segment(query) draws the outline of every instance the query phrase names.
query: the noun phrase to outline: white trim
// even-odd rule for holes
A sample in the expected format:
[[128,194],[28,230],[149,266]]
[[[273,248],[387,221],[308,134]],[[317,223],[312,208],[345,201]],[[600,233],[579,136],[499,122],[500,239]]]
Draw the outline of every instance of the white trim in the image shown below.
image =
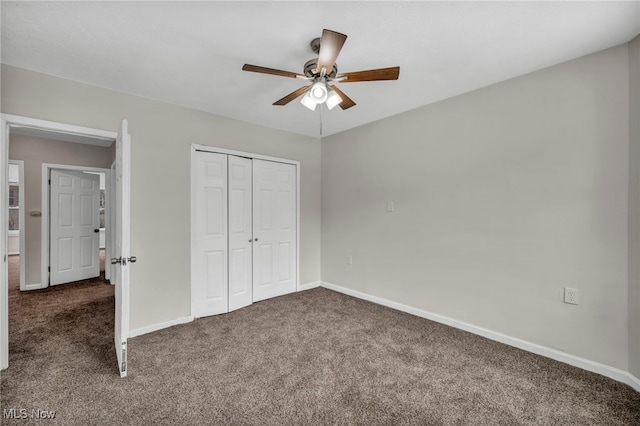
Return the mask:
[[295,163],[296,171],[296,291],[301,291],[300,272],[300,177],[301,173],[300,168],[300,164],[297,160]]
[[189,284],[190,296],[190,314],[193,318],[196,311],[196,305],[193,280],[195,267],[195,257],[196,251],[195,247],[196,235],[196,229],[195,225],[196,221],[196,216],[194,207],[193,207],[197,194],[194,183],[197,177],[195,164],[197,160],[196,156],[197,152],[197,148],[192,145],[190,155],[190,182],[189,180],[190,192],[189,204],[190,210],[190,280]]
[[[114,161],[110,167],[111,176],[110,179],[110,183],[105,189],[107,197],[107,205],[109,213],[109,218],[105,217],[105,224],[108,223],[107,233],[109,237],[106,251],[105,252],[105,276],[112,285],[115,285],[115,278],[111,279],[111,275],[115,276],[114,269],[116,265],[111,264],[112,253],[114,253],[112,244],[115,244],[116,238],[116,232],[115,209],[112,209],[111,204],[115,203],[116,197],[115,191],[116,187],[116,162]],[[110,272],[107,278],[107,270]]]
[[7,191],[8,183],[8,145],[10,128],[9,123],[3,114],[0,120],[0,164],[3,171],[0,175],[0,221],[3,231],[0,237],[0,370],[8,368],[8,266],[7,262],[8,230],[6,225],[8,222],[8,195]]
[[135,329],[129,331],[128,337],[131,338],[146,334],[177,325],[188,323],[194,321],[194,317],[190,315],[191,316],[180,317],[172,320],[154,324],[147,326]]
[[[50,247],[49,222],[50,199],[49,198],[49,185],[50,173],[52,169],[88,172],[94,172],[105,173],[105,185],[110,176],[111,170],[107,168],[103,168],[83,166],[64,165],[49,163],[42,163],[41,182],[41,211],[42,215],[41,226],[41,288],[45,288],[49,286],[49,279]],[[106,212],[105,210],[105,226],[106,224]],[[107,261],[105,257],[105,270]],[[105,256],[107,251],[105,247]]]
[[[32,284],[26,284],[24,290],[28,291],[32,290],[36,290],[41,288],[41,283],[36,283]],[[21,289],[22,291],[22,288]]]
[[215,153],[231,155],[254,159],[257,159],[269,161],[295,165],[299,167],[300,165],[300,161],[268,156],[241,151],[227,149],[210,146],[206,145],[198,144],[192,144],[192,148],[197,151],[201,151]]
[[[30,128],[64,134],[70,134],[76,136],[115,141],[118,133],[108,131],[37,119],[28,117],[6,114],[0,114],[0,164],[4,172],[0,174],[0,223],[7,224],[7,207],[8,199],[6,190],[8,179],[8,150],[11,128]],[[8,327],[8,270],[6,261],[7,241],[7,226],[3,226],[0,236],[0,370],[8,368],[8,340],[9,336]]]
[[[24,130],[32,129],[38,131],[37,137],[48,137],[52,139],[58,139],[61,137],[66,140],[72,139],[74,142],[107,147],[110,146],[117,136],[116,132],[108,131],[62,123],[8,114],[2,114],[2,120],[15,129],[15,134],[30,134]],[[52,135],[46,135],[46,133],[52,133]]]
[[[18,247],[18,251],[12,251],[10,246],[12,245],[8,243],[7,248],[7,255],[10,256],[19,256],[20,254],[20,247]],[[11,239],[11,237],[19,237],[19,235],[18,234],[14,235],[9,234],[9,239]],[[20,245],[20,238],[18,238],[18,245]]]
[[605,376],[628,385],[640,392],[640,380],[629,373],[620,369],[579,357],[563,352],[490,330],[427,311],[402,304],[323,281],[321,286],[325,288],[407,313],[469,332],[480,336],[543,356],[589,371]]
[[311,289],[319,287],[323,284],[322,283],[321,281],[314,281],[316,282],[312,282],[303,284],[302,283],[299,287],[298,291],[302,291]]
[[[19,168],[19,215],[20,231],[8,231],[8,235],[19,235],[19,249],[18,253],[20,257],[20,281],[19,285],[21,291],[27,290],[26,282],[25,263],[26,265],[25,258],[26,243],[25,236],[26,232],[20,232],[25,226],[25,190],[24,167],[24,160],[8,160],[7,164],[16,164]],[[12,234],[16,232],[18,234]]]
[[105,236],[104,241],[105,239],[105,280],[111,280],[111,268],[107,267],[110,263],[112,247],[113,241],[112,243],[110,232],[111,220],[111,216],[114,212],[111,208],[112,199],[110,194],[111,178],[111,168],[108,168],[109,172],[105,174],[105,189],[104,187],[105,195],[105,217],[104,222],[106,230],[104,230]]

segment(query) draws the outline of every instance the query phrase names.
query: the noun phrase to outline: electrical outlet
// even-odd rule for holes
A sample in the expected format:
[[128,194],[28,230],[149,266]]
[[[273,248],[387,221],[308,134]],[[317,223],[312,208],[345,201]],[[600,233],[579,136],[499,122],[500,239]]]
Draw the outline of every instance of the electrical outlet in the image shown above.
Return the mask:
[[576,288],[571,288],[565,287],[564,290],[564,303],[577,305],[578,303],[579,305],[579,290]]
[[353,259],[351,255],[348,255],[347,258],[347,263],[348,265],[352,265],[353,263]]

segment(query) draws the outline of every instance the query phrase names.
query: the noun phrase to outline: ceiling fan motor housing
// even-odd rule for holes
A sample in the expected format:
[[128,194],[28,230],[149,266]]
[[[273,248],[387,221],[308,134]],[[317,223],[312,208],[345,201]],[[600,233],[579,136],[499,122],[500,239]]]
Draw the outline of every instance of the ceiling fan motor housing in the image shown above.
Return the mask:
[[[318,58],[313,58],[305,63],[303,70],[305,76],[312,78],[314,78],[319,75],[316,71],[318,62]],[[338,71],[337,65],[335,62],[330,72],[328,72],[324,75],[331,78],[333,78],[336,76]]]
[[312,50],[316,55],[319,54],[321,42],[321,37],[317,37],[312,40],[311,39],[310,46]]

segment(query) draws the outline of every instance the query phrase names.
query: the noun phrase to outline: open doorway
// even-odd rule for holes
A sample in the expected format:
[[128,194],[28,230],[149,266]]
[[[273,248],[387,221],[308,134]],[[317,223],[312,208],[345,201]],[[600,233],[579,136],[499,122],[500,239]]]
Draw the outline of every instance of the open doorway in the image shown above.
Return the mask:
[[[128,232],[128,199],[117,204],[126,205],[127,210],[120,209],[117,216],[110,220],[107,215],[109,192],[117,192],[119,200],[124,190],[128,198],[129,137],[125,120],[122,125],[119,133],[111,132],[28,118],[3,114],[0,150],[0,162],[8,171],[9,158],[20,157],[13,150],[20,138],[30,140],[26,144],[46,141],[47,149],[61,143],[73,144],[73,155],[68,152],[60,157],[55,156],[62,153],[62,149],[47,150],[27,147],[22,159],[25,171],[35,163],[41,174],[25,173],[23,184],[28,192],[19,200],[24,202],[20,206],[25,218],[20,224],[25,242],[19,250],[26,252],[24,274],[25,286],[31,284],[42,288],[49,281],[43,271],[50,267],[49,255],[57,249],[49,241],[49,190],[29,192],[29,181],[35,178],[36,184],[32,188],[37,188],[44,177],[48,180],[53,166],[69,167],[70,159],[84,150],[94,147],[103,147],[102,163],[89,166],[83,160],[70,165],[83,169],[72,173],[79,173],[96,181],[98,177],[84,172],[104,173],[104,238],[105,248],[109,248],[108,241],[113,232],[107,232],[108,226],[119,229],[125,226]],[[111,294],[111,310],[112,320],[115,324],[114,336],[117,350],[125,345],[128,328],[128,270],[118,265],[112,270],[117,272],[115,289],[106,284]],[[8,262],[8,231],[4,231],[4,237],[0,239],[2,258],[0,265],[0,369],[7,368],[9,363],[9,308],[8,275],[11,263],[15,266],[15,262]],[[7,200],[10,191],[8,173],[1,173],[0,198],[4,204],[0,210],[0,220],[8,224],[9,212]],[[116,249],[113,255],[128,260],[128,234],[126,240],[127,245],[122,244],[121,233],[116,232]],[[117,188],[108,189],[110,182],[115,182],[111,175],[112,165],[115,165]],[[32,229],[40,229],[40,235],[33,230],[31,236],[27,231],[30,221],[38,224]],[[38,160],[33,157],[48,151],[51,156]],[[35,256],[29,256],[30,244],[34,250]],[[110,274],[111,270],[107,265],[105,273]],[[35,267],[28,262],[40,263]],[[100,232],[100,228],[96,227],[92,231]],[[117,356],[119,368],[121,356]],[[123,150],[123,138],[126,143]]]
[[[110,166],[115,158],[113,146],[100,146],[65,140],[65,135],[57,134],[53,137],[40,132],[34,135],[22,129],[9,135],[9,160],[21,160],[24,165],[24,181],[22,187],[24,191],[23,210],[25,218],[21,233],[24,237],[24,245],[19,246],[21,269],[26,272],[21,278],[20,290],[25,291],[47,288],[50,284],[59,284],[99,276],[98,265],[100,234],[104,235],[105,249],[109,246],[106,230],[100,230],[100,187],[101,179],[106,191]],[[94,174],[85,174],[85,172],[103,173],[103,179]],[[54,212],[51,208],[52,204],[56,207]],[[52,172],[57,178],[52,180]],[[87,190],[87,184],[93,186]],[[57,193],[52,197],[52,190]]]
[[[74,186],[82,188],[82,200],[75,200],[75,210],[82,206],[79,212],[72,213],[76,220],[89,226],[89,245],[76,240],[73,245],[79,252],[81,248],[86,253],[75,253],[76,262],[68,262],[72,268],[65,266],[65,260],[55,248],[42,256],[44,264],[62,266],[65,272],[51,278],[46,286],[31,283],[27,286],[25,274],[26,233],[34,231],[32,222],[29,230],[25,224],[25,210],[31,211],[38,210],[25,201],[25,177],[23,160],[9,160],[9,191],[8,278],[9,320],[12,347],[24,350],[20,343],[20,336],[25,333],[34,333],[29,327],[30,322],[39,321],[60,311],[75,309],[94,298],[113,298],[113,288],[104,288],[110,269],[106,268],[107,277],[105,274],[105,259],[107,255],[109,234],[106,230],[109,217],[108,200],[108,186],[110,169],[92,168],[43,164],[43,198],[49,201],[43,204],[42,218],[49,217],[47,211],[52,212],[51,206],[58,198],[68,200],[68,188],[56,188],[56,192],[61,193],[61,197],[51,197],[51,183],[56,186],[56,179],[50,179],[53,171],[63,176],[74,173],[91,180],[93,188],[87,188],[86,182],[79,182]],[[39,166],[41,157],[47,158],[46,139],[41,141],[44,146],[26,160],[29,164],[35,161]],[[62,298],[63,292],[49,292],[41,290],[48,286],[65,283],[71,286]],[[64,238],[70,235],[78,240],[83,237],[72,228],[66,227]],[[42,246],[47,248],[51,246],[52,234],[45,231]],[[90,202],[86,203],[88,190],[94,193]],[[83,213],[91,216],[89,221],[81,220]],[[14,142],[19,143],[22,136],[13,136]],[[38,180],[28,175],[32,184]],[[21,155],[21,150],[12,150],[17,155]],[[53,223],[61,223],[58,216]],[[31,292],[27,297],[20,293]],[[56,206],[56,211],[60,212],[60,206]],[[43,306],[51,306],[46,311]],[[31,193],[31,202],[35,197]],[[59,144],[52,144],[59,149]],[[68,277],[75,272],[76,276]],[[35,295],[33,289],[40,294]],[[52,272],[59,268],[54,267]],[[27,148],[33,148],[32,144]]]

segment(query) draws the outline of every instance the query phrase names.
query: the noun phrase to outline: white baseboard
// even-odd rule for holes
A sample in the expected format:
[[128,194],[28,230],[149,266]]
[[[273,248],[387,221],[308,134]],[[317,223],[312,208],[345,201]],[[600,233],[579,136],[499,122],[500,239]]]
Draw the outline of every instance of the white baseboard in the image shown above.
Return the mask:
[[25,291],[29,291],[34,290],[41,289],[42,287],[40,283],[36,283],[34,284],[26,284],[25,287]]
[[640,379],[636,377],[630,373],[628,373],[629,378],[629,382],[625,382],[628,384],[637,391],[640,392]]
[[629,385],[640,393],[640,380],[626,371],[536,344],[447,317],[371,295],[323,281],[320,286],[328,289],[404,312],[469,332],[496,341],[543,356],[605,376]]
[[310,289],[320,287],[322,283],[321,281],[316,281],[314,282],[313,282],[302,284],[299,286],[299,290],[297,291],[301,291]]
[[135,329],[129,331],[129,338],[131,338],[146,334],[153,332],[176,325],[183,324],[190,322],[194,320],[194,316],[186,316],[184,317],[180,317],[172,320],[143,327]]

